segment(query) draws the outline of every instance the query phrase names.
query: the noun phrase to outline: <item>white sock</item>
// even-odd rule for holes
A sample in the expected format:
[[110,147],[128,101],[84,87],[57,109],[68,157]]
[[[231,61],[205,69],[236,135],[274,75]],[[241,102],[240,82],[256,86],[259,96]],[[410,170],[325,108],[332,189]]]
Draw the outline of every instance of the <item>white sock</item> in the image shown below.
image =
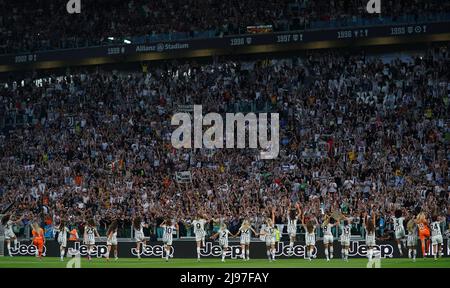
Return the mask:
[[289,245],[290,247],[290,251],[289,249],[290,253],[293,253],[293,249],[294,243],[292,240]]
[[247,259],[249,259],[249,255],[250,253],[248,248],[246,251]]
[[398,248],[401,254],[402,254],[402,247],[400,242],[398,245]]
[[269,260],[271,260],[271,253],[268,249],[266,253],[267,255]]
[[245,259],[245,247],[242,251],[241,256],[242,259]]
[[329,255],[328,248],[325,248],[325,254],[328,261],[329,259]]
[[17,248],[17,245],[18,243],[17,239],[14,239],[14,247]]
[[60,251],[61,255],[60,253],[61,256],[61,259],[63,259],[65,254],[65,249],[61,249]]
[[225,250],[223,250],[222,253],[222,260],[226,259],[225,258]]
[[408,258],[410,258],[411,260],[412,256],[412,250],[410,249],[408,249]]
[[330,257],[332,260],[333,256],[334,248],[331,246],[330,249]]
[[7,249],[10,255],[11,255],[11,244],[9,243],[7,243]]
[[417,258],[416,257],[417,251],[416,249],[413,249],[413,259]]
[[271,254],[274,261],[275,259],[275,249],[271,249]]
[[312,259],[313,255],[313,248],[310,248],[310,256]]
[[201,248],[197,247],[197,254],[199,260],[200,258],[200,249]]

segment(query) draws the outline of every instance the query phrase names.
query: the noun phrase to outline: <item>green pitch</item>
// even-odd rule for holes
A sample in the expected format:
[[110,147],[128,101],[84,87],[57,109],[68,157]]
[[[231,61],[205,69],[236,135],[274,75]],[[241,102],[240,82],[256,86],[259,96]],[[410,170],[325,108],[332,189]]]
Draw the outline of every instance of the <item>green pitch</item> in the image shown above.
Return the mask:
[[[114,261],[113,259],[108,262],[104,259],[94,259],[90,261],[83,257],[80,264],[81,268],[366,268],[368,261],[362,258],[354,259],[345,262],[340,259],[333,259],[329,262],[323,259],[315,259],[311,261],[303,259],[281,259],[271,262],[265,259],[252,259],[249,261],[227,259],[223,264],[220,259],[203,259],[199,262],[195,259],[170,259],[167,263],[164,259],[148,258],[144,258],[140,260],[136,258],[124,258]],[[42,260],[39,260],[34,257],[6,257],[0,257],[0,268],[66,268],[68,260],[67,258],[62,262],[57,257],[46,257]],[[435,261],[433,258],[421,259],[417,259],[415,263],[409,259],[401,258],[403,259],[381,259],[380,268],[450,268],[450,258],[441,258]]]

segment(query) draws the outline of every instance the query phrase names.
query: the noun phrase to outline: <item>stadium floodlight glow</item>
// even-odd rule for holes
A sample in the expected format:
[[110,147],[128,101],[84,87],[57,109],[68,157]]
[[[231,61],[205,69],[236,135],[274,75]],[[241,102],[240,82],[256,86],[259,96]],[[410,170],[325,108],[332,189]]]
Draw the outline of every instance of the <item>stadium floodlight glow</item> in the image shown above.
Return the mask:
[[108,40],[112,40],[110,41],[114,40],[114,37],[108,37]]
[[124,39],[123,43],[124,42],[126,44],[131,44],[131,41],[127,39]]

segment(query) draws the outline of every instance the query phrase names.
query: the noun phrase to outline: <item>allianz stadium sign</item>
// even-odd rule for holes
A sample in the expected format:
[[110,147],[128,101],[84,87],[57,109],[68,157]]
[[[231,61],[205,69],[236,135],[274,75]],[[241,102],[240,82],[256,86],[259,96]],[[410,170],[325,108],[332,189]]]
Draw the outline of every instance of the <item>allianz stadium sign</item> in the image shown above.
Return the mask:
[[[196,241],[174,241],[170,254],[175,258],[196,258]],[[290,248],[288,243],[278,242],[275,254],[277,258],[305,258],[306,256],[304,243],[298,242],[294,245],[292,257],[290,254]],[[380,258],[401,258],[395,241],[380,241],[376,247],[380,254]],[[141,250],[140,256],[144,258],[161,258],[163,255],[163,243],[158,241],[151,243]],[[13,256],[35,256],[37,249],[30,241],[23,241],[18,243],[18,247],[12,249]],[[206,242],[206,246],[201,249],[201,256],[207,258],[213,258],[220,257],[222,252],[221,248],[217,242]],[[137,256],[136,244],[133,242],[119,242],[119,257],[124,258],[133,258]],[[352,241],[350,247],[349,258],[359,258],[366,257],[366,247],[363,241]],[[266,248],[264,242],[252,242],[250,246],[252,258],[259,259],[257,258],[266,259]],[[74,255],[79,253],[82,256],[87,256],[87,246],[80,242],[68,242],[68,254]],[[47,257],[59,257],[59,245],[56,241],[48,240],[44,248],[44,252]],[[238,242],[230,242],[230,249],[226,258],[237,259],[241,256],[241,248]],[[103,257],[107,251],[107,247],[105,242],[99,242],[94,246],[91,256],[99,258]],[[325,258],[323,243],[318,242],[314,251],[314,255],[318,258]],[[334,246],[334,257],[338,259],[341,258],[341,244],[335,241]],[[448,244],[448,240],[445,240],[443,247],[443,257],[450,257],[450,248]],[[418,246],[418,257],[421,257],[421,250]],[[4,255],[9,255],[5,246]]]

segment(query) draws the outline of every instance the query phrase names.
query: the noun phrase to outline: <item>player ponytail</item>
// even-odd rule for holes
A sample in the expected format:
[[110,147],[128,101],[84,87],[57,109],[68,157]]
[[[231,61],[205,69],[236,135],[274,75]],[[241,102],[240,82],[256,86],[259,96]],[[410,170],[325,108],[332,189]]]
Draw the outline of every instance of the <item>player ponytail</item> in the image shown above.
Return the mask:
[[7,215],[4,215],[1,221],[1,222],[3,226],[6,225],[9,220],[10,220],[11,216],[10,214],[5,214]]

